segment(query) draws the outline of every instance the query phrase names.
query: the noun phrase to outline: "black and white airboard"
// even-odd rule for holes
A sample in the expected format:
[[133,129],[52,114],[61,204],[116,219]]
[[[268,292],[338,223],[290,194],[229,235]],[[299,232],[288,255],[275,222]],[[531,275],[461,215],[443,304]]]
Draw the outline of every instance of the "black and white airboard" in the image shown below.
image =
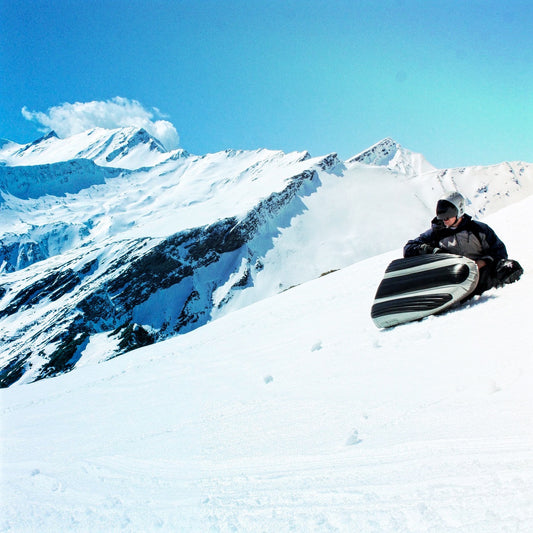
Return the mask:
[[413,257],[393,260],[387,267],[384,277],[377,290],[371,310],[371,317],[378,328],[385,328],[420,319],[430,315],[442,312],[472,293],[477,285],[479,277],[478,267],[474,261],[465,257],[451,254],[430,254]]

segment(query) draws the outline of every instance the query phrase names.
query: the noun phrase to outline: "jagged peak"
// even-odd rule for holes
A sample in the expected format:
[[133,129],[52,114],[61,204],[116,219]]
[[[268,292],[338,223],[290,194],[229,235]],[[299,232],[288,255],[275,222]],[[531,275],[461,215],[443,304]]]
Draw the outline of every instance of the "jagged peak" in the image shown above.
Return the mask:
[[368,149],[383,147],[398,147],[401,145],[391,137],[386,137],[376,143]]
[[390,137],[386,137],[365,150],[354,156],[347,161],[349,163],[359,162],[361,163],[375,165],[387,165],[394,156],[397,151],[401,148],[400,144]]
[[97,133],[102,137],[108,137],[128,146],[130,148],[140,144],[147,144],[152,148],[162,152],[167,152],[167,151],[162,142],[148,132],[145,128],[136,126],[126,126],[114,129],[96,128],[87,132],[87,136]]
[[[75,134],[69,137],[85,138],[85,137],[92,140],[96,137],[96,142],[109,144],[113,142],[126,146],[130,149],[137,145],[144,144],[149,145],[150,149],[154,149],[162,153],[166,153],[167,151],[162,142],[148,132],[145,128],[136,126],[125,126],[111,129],[100,127],[95,127],[79,133]],[[63,139],[68,141],[68,138]]]
[[56,132],[53,130],[41,137],[31,143],[30,142],[30,146],[36,145],[48,140],[53,139],[59,139],[59,137]]
[[43,137],[43,141],[44,140],[52,138],[60,138],[54,130],[51,130],[48,134]]
[[331,171],[337,167],[337,166],[342,164],[338,157],[338,154],[334,152],[335,153],[328,154],[327,156],[323,157],[319,164],[318,164],[321,169],[327,171]]
[[368,165],[386,167],[393,171],[409,176],[419,175],[436,169],[425,159],[423,155],[409,150],[403,147],[392,138],[386,137],[366,150],[349,159],[346,163],[359,163]]
[[181,148],[176,149],[171,152],[172,155],[168,158],[171,160],[177,160],[186,158],[190,157],[191,154],[187,151]]
[[129,136],[128,145],[133,146],[139,144],[148,144],[151,149],[157,150],[161,152],[168,152],[161,141],[149,133],[148,131],[141,127],[142,128],[135,128]]
[[307,151],[303,151],[301,156],[298,160],[298,162],[302,162],[310,159],[311,158],[311,154]]
[[23,154],[28,151],[30,151],[37,147],[41,144],[53,139],[59,140],[59,137],[56,132],[52,130],[52,131],[28,144],[22,146],[18,151],[19,154]]

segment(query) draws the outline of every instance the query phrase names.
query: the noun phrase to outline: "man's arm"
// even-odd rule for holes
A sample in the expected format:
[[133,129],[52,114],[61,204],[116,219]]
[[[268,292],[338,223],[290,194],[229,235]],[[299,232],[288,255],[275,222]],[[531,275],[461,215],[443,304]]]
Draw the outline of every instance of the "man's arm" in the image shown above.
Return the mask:
[[434,253],[438,253],[440,250],[432,229],[431,228],[414,239],[408,241],[403,250],[404,257],[411,257],[424,254]]

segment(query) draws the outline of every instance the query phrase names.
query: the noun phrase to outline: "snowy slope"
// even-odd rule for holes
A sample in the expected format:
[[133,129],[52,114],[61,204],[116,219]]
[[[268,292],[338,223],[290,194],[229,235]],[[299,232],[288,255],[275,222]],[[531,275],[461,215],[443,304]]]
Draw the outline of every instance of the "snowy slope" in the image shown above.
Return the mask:
[[[371,258],[242,309],[187,334],[133,352],[99,365],[89,361],[69,374],[27,385],[0,390],[2,413],[1,531],[290,531],[471,532],[531,531],[533,527],[533,354],[528,295],[532,294],[533,251],[528,243],[532,196],[486,219],[507,244],[510,254],[524,265],[525,275],[517,284],[489,292],[459,310],[386,331],[376,330],[369,317],[369,307],[385,266],[400,250]],[[100,336],[90,340],[93,353],[105,351],[109,338]]]

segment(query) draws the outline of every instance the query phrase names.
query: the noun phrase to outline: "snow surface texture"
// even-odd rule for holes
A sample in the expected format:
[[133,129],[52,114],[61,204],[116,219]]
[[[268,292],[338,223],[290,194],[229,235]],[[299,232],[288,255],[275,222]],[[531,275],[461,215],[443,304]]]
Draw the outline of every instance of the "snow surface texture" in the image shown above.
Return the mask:
[[[227,531],[492,532],[533,530],[533,350],[528,297],[532,292],[533,249],[522,245],[529,240],[528,221],[533,205],[531,197],[488,218],[526,269],[522,280],[503,289],[490,291],[470,304],[446,314],[385,331],[374,328],[368,308],[385,267],[400,250],[372,258],[237,311],[192,332],[100,364],[89,364],[63,376],[0,391],[2,406],[2,531]],[[94,349],[106,349],[101,338]]]
[[[118,341],[105,330],[86,338],[72,372],[33,383],[0,390],[2,457],[0,531],[229,531],[492,532],[533,530],[533,343],[530,331],[529,296],[532,292],[533,249],[528,245],[533,186],[532,164],[515,162],[486,167],[440,170],[427,167],[423,159],[388,139],[348,161],[268,151],[218,153],[201,157],[168,152],[141,132],[97,132],[68,143],[51,136],[26,147],[5,143],[0,146],[0,217],[3,242],[46,242],[45,254],[2,274],[2,283],[23,289],[32,277],[39,279],[53,267],[99,259],[101,265],[132,247],[136,239],[164,239],[185,228],[214,224],[220,217],[264,215],[246,254],[223,260],[211,273],[219,277],[212,289],[214,320],[188,333],[112,358]],[[526,273],[518,283],[490,292],[451,312],[385,331],[376,329],[370,318],[370,305],[387,264],[401,254],[400,246],[426,228],[441,190],[459,188],[469,199],[469,211],[492,225]],[[43,331],[54,326],[51,309],[68,309],[70,294],[43,301],[3,318],[1,336],[24,335],[48,316]],[[284,191],[306,170],[310,179],[271,216],[265,215],[263,199]],[[166,295],[160,291],[135,309],[139,319],[159,322]],[[69,169],[64,182],[52,179],[58,168]],[[142,164],[142,153],[153,158],[153,166]],[[22,337],[29,349],[37,337]],[[46,186],[61,187],[66,187],[43,195]]]

